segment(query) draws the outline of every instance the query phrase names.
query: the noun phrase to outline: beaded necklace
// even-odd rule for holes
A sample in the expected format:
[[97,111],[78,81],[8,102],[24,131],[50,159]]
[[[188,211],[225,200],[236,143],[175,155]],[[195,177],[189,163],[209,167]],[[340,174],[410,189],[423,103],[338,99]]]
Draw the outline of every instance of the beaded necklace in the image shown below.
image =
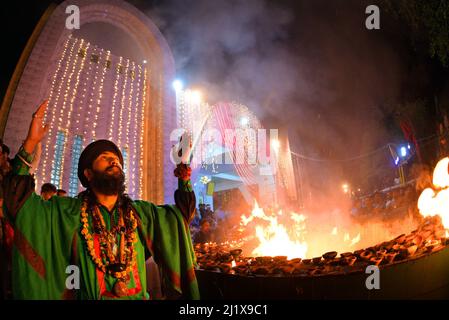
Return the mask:
[[[119,208],[119,215],[117,221],[114,226],[114,220],[111,216],[111,229],[107,230],[105,221],[98,205],[94,206],[92,211],[88,213],[87,210],[88,205],[85,199],[81,206],[81,221],[82,227],[81,232],[86,242],[88,251],[97,268],[103,272],[109,274],[117,279],[113,291],[119,297],[127,294],[127,284],[129,280],[129,275],[136,262],[136,252],[132,245],[137,242],[136,232],[137,222],[132,210],[128,209],[124,215],[122,208]],[[93,231],[99,236],[100,248],[100,256],[97,255],[94,246],[93,237],[89,230],[89,213],[92,213]],[[117,247],[117,236],[119,236],[119,244]]]

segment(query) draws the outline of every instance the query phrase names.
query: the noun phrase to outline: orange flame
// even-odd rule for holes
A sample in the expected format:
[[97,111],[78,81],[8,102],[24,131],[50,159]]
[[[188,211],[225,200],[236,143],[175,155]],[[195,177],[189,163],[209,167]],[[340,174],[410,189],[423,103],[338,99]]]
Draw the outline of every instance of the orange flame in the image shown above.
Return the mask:
[[433,182],[434,188],[426,188],[421,194],[418,200],[418,208],[423,217],[439,215],[442,219],[442,223],[447,230],[449,226],[449,173],[448,169],[449,165],[449,156],[440,160],[435,167],[433,174]]
[[331,233],[331,234],[336,236],[338,234],[338,230],[337,227],[334,227]]
[[[267,214],[256,202],[250,216],[241,215],[240,226],[250,234],[250,238],[256,239],[256,243],[251,243],[257,247],[251,251],[253,256],[287,256],[288,259],[299,258],[308,258],[322,254],[328,250],[346,250],[355,249],[357,244],[361,241],[361,236],[360,232],[351,236],[350,233],[342,231],[339,233],[340,226],[335,226],[329,235],[317,233],[315,229],[310,235],[306,230],[306,215],[291,212],[287,214],[279,210],[276,212],[267,210]],[[309,245],[307,241],[314,239]]]
[[245,226],[256,219],[258,223],[255,224],[255,233],[259,243],[258,247],[251,253],[256,256],[286,256],[290,259],[297,258],[305,258],[307,251],[307,243],[302,239],[305,228],[304,222],[306,218],[305,216],[292,212],[289,217],[291,228],[287,229],[283,224],[278,222],[278,216],[284,218],[282,211],[278,211],[277,214],[266,215],[263,209],[258,206],[256,201],[254,208],[249,218],[242,214],[241,220],[241,224]]

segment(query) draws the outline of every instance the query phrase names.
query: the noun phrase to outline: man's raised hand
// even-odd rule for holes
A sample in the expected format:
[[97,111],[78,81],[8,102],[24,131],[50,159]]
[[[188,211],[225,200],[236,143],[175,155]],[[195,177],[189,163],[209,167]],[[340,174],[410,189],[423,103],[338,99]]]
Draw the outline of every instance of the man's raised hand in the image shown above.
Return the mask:
[[23,145],[25,152],[32,154],[37,144],[43,139],[47,132],[49,128],[48,124],[43,125],[43,121],[46,109],[48,105],[48,100],[44,100],[33,115],[33,116],[26,139]]

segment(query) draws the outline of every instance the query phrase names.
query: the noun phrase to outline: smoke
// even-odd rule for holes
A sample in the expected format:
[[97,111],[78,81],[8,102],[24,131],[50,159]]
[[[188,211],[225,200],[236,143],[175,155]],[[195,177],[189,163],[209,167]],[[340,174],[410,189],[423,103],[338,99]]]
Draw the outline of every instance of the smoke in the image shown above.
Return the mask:
[[[342,198],[341,183],[348,182],[353,190],[360,188],[364,192],[378,188],[382,177],[384,186],[393,186],[396,173],[388,149],[379,149],[393,139],[384,121],[403,93],[410,56],[386,11],[378,2],[381,14],[380,30],[367,30],[365,26],[366,7],[379,1],[351,0],[347,1],[233,0],[221,1],[195,0],[170,0],[156,5],[146,12],[162,31],[174,55],[178,75],[188,86],[202,90],[207,101],[214,103],[221,100],[230,101],[235,100],[246,105],[259,117],[266,128],[281,128],[288,131],[291,150],[307,157],[300,160],[302,172],[302,201],[314,206],[313,211],[329,212],[337,208],[345,212],[349,202]],[[364,154],[370,154],[353,161],[315,161],[320,159],[341,160]],[[370,155],[375,148],[380,151]]]
[[401,234],[408,234],[419,226],[416,218],[411,215],[407,215],[401,219],[393,219],[388,222],[379,221],[377,217],[372,217],[370,221],[355,223],[348,210],[343,210],[339,208],[331,211],[306,213],[306,233],[305,238],[308,245],[308,258],[320,256],[325,252],[336,251],[340,253],[345,252],[349,252],[377,245],[383,242],[392,240]]
[[178,75],[190,86],[196,86],[205,92],[206,99],[211,102],[235,100],[247,104],[260,118],[277,113],[270,107],[274,100],[288,108],[290,104],[289,99],[302,80],[296,67],[300,65],[300,61],[295,51],[291,50],[290,33],[296,16],[290,9],[268,1],[252,0],[211,1],[203,0],[190,1],[172,0],[149,12],[150,17],[158,23],[174,54]]

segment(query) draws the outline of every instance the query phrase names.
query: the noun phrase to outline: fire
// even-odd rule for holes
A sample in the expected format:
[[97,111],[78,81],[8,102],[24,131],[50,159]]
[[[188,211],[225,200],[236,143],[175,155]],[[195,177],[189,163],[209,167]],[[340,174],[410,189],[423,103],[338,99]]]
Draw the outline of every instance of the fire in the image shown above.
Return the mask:
[[353,246],[359,242],[360,242],[360,239],[361,237],[359,232],[358,235],[351,240],[351,242],[350,246]]
[[351,239],[349,233],[345,233],[344,238],[344,242],[350,241],[348,242],[350,242],[350,246],[353,246],[359,242],[361,237],[360,233],[358,233],[358,235]]
[[279,210],[276,212],[272,210],[265,210],[258,205],[256,201],[254,207],[249,216],[242,215],[240,224],[247,236],[244,242],[250,245],[246,248],[254,256],[285,256],[289,259],[298,258],[310,258],[319,256],[327,251],[334,250],[338,250],[342,252],[354,249],[361,241],[361,233],[354,230],[350,232],[346,231],[340,226],[335,226],[329,234],[324,234],[314,228],[306,232],[306,216],[298,213]]
[[421,194],[418,200],[418,208],[423,217],[439,215],[445,228],[448,230],[449,226],[449,173],[448,169],[449,163],[449,156],[439,161],[434,170],[433,175],[433,182],[434,188],[426,188]]
[[253,252],[254,255],[269,256],[274,256],[285,255],[290,259],[299,257],[304,258],[307,251],[307,244],[296,240],[291,240],[284,226],[278,224],[275,220],[268,228],[264,228],[261,226],[256,226],[256,234],[260,244]]
[[[305,228],[304,222],[307,217],[293,212],[289,215],[283,215],[281,211],[269,215],[265,214],[264,210],[258,206],[256,201],[250,217],[242,215],[241,220],[241,224],[245,226],[254,221],[255,225],[255,234],[259,242],[257,248],[253,250],[252,254],[256,256],[287,256],[288,259],[299,258],[305,258],[307,251],[307,244],[303,239]],[[278,217],[284,219],[289,219],[288,222],[290,227],[288,230],[283,224],[278,221]]]
[[338,230],[337,227],[334,227],[331,233],[331,234],[336,236],[338,234]]

